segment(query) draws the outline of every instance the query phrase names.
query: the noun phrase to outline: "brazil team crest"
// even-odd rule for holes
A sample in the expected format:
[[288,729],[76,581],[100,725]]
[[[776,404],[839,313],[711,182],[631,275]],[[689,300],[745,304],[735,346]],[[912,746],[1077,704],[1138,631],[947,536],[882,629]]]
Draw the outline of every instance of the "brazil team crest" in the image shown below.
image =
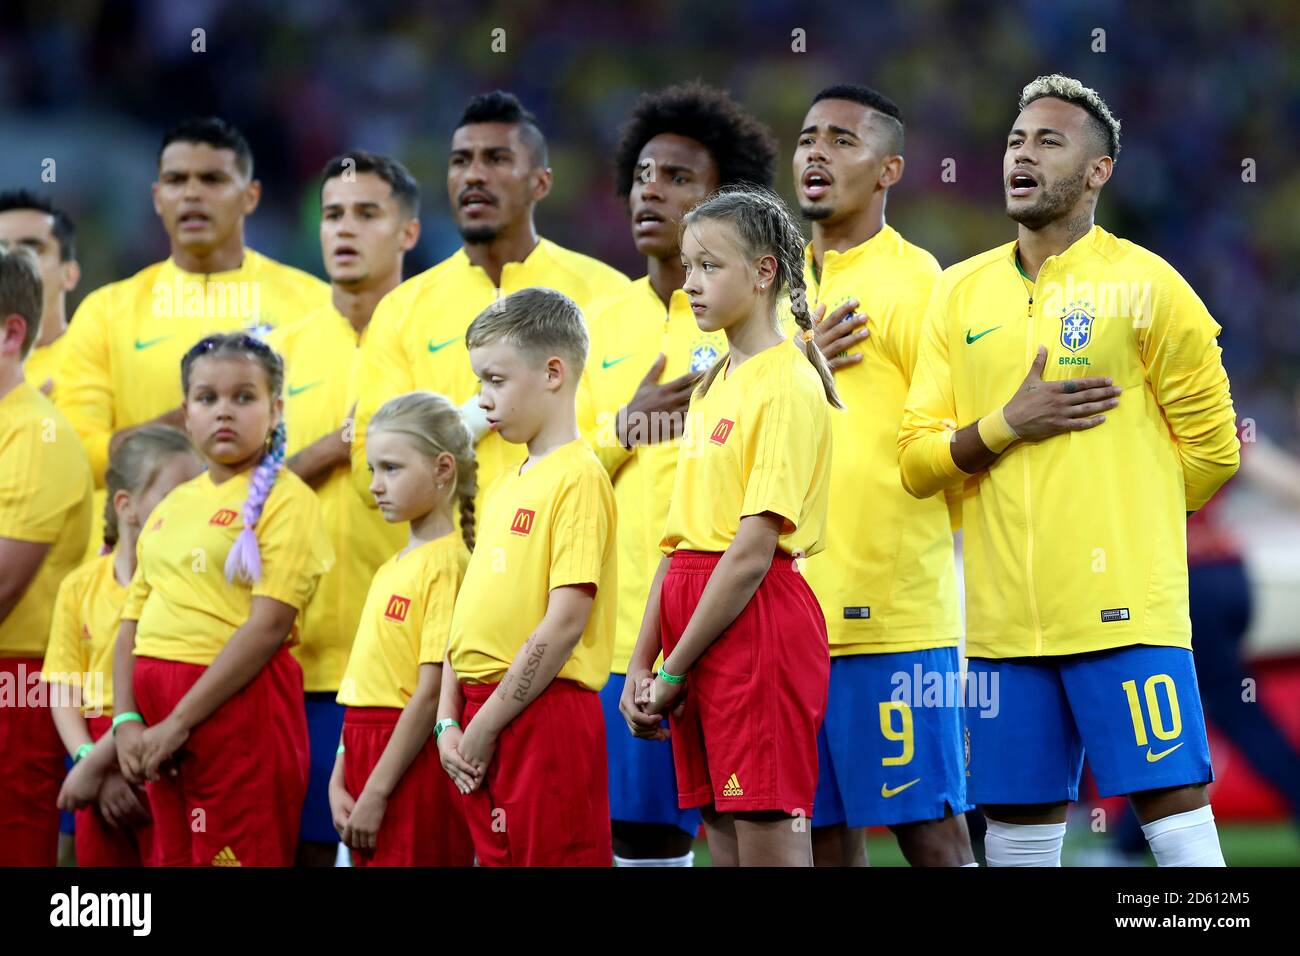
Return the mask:
[[715,363],[719,356],[718,349],[706,341],[692,348],[690,367],[690,373],[706,372]]
[[1061,318],[1062,326],[1060,340],[1063,347],[1072,353],[1077,352],[1087,346],[1090,342],[1092,327],[1095,316],[1086,305],[1073,305]]

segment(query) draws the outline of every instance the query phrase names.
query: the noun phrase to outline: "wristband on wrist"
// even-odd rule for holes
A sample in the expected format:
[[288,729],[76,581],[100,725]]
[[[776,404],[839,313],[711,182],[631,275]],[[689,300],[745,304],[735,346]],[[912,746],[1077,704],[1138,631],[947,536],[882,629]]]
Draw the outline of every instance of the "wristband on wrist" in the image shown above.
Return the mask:
[[114,716],[112,722],[111,729],[114,733],[121,724],[129,722],[137,722],[144,724],[144,718],[139,713],[133,712],[124,712]]
[[1007,422],[1004,408],[1000,408],[980,419],[977,428],[981,440],[989,450],[995,453],[1001,453],[1020,437],[1013,427]]
[[77,750],[73,758],[74,765],[79,762],[93,750],[95,745],[92,743],[83,743]]
[[345,752],[345,746],[341,743],[336,750],[336,756],[342,756]]
[[454,719],[447,718],[437,722],[434,729],[435,735],[435,739],[439,739],[445,730],[452,727],[460,728],[460,724]]
[[656,675],[668,683],[676,685],[682,683],[685,679],[685,674],[681,675],[672,675],[661,665]]

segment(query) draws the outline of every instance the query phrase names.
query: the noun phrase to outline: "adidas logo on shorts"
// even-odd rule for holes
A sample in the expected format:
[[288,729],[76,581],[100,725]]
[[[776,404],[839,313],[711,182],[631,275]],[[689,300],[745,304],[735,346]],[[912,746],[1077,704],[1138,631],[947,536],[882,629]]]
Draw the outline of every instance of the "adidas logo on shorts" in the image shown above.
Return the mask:
[[211,865],[219,867],[238,867],[242,866],[230,847],[226,845],[213,859]]
[[744,792],[736,774],[733,771],[723,788],[722,793],[724,797],[742,797]]

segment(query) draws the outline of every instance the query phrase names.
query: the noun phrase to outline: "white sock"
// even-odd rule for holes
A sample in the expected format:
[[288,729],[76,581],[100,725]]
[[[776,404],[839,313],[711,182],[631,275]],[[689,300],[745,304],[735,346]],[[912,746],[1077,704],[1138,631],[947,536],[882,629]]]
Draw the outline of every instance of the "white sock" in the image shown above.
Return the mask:
[[978,868],[979,866],[978,862],[971,862],[966,864],[961,865],[960,869],[961,868],[974,867]]
[[1067,823],[1034,825],[1009,824],[988,818],[985,839],[986,862],[989,867],[1017,866],[1022,867],[1059,867],[1062,847]]
[[616,867],[693,867],[694,857],[693,850],[679,857],[663,858],[629,859],[621,857],[616,854],[614,858]]
[[1198,809],[1168,816],[1141,826],[1152,852],[1159,867],[1226,867],[1221,850],[1211,806],[1207,805]]

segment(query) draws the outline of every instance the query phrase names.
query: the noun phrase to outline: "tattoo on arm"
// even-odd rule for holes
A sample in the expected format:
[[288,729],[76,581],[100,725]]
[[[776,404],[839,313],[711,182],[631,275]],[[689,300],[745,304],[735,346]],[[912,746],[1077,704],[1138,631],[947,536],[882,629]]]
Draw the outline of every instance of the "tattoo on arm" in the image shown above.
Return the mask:
[[514,696],[517,701],[526,702],[528,693],[547,648],[547,644],[530,638],[529,642],[532,646],[525,663],[525,668],[519,685],[514,692]]

